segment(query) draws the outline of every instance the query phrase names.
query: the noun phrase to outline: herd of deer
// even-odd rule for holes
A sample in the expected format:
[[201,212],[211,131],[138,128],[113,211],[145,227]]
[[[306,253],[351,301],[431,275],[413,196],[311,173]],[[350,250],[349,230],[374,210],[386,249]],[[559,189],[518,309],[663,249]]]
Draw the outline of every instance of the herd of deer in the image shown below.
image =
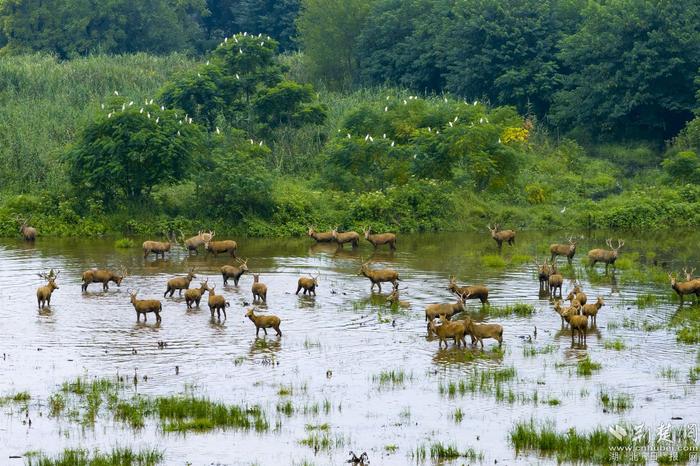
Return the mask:
[[[580,343],[585,343],[589,320],[595,326],[598,312],[605,303],[601,297],[589,304],[580,284],[576,283],[566,299],[571,303],[568,307],[562,307],[562,289],[564,278],[557,268],[557,257],[565,257],[570,265],[576,253],[577,240],[570,236],[567,244],[551,244],[550,249],[551,257],[540,263],[536,262],[540,295],[549,295],[564,326],[571,326],[572,344],[576,335]],[[440,347],[450,337],[458,347],[465,342],[464,337],[469,333],[472,343],[480,343],[483,349],[483,339],[492,338],[502,344],[503,330],[502,325],[477,323],[468,318],[452,319],[455,315],[464,311],[467,299],[479,299],[482,305],[488,304],[489,289],[485,285],[458,286],[453,275],[446,289],[458,297],[455,303],[429,304],[425,310],[428,333],[437,335]],[[215,286],[206,279],[196,288],[190,289],[190,284],[197,277],[193,267],[186,275],[167,280],[164,297],[172,297],[177,290],[180,297],[185,289],[185,302],[188,309],[199,306],[204,294],[208,292],[208,305],[212,319],[216,311],[217,318],[226,317],[226,309],[231,304],[221,295],[215,293]],[[197,254],[200,247],[211,254],[228,253],[235,259],[236,265],[225,265],[220,268],[224,287],[231,278],[237,288],[241,276],[248,271],[247,261],[236,257],[237,243],[231,240],[213,241],[215,231],[201,232],[187,240],[180,231],[183,246],[188,252]],[[362,260],[359,273],[370,280],[372,293],[376,285],[380,294],[382,283],[392,283],[392,292],[386,300],[391,306],[410,307],[410,303],[401,300],[399,293],[399,273],[394,269],[370,269],[369,262]],[[123,268],[118,272],[96,269],[87,270],[82,275],[82,292],[87,291],[88,284],[101,282],[104,292],[108,290],[110,281],[120,286],[128,271]],[[338,232],[337,227],[328,232],[318,232],[310,226],[307,235],[319,242],[336,242],[341,249],[348,242],[355,248],[359,245],[360,235],[354,231]],[[591,249],[587,255],[590,267],[599,262],[605,264],[606,274],[610,265],[614,266],[624,242],[620,239],[614,247],[611,239],[606,239],[609,249]],[[129,290],[130,300],[137,314],[138,321],[142,314],[145,322],[149,313],[154,313],[157,321],[161,322],[162,302],[156,299],[137,299],[137,290]],[[695,294],[700,301],[700,278],[693,278],[693,270],[684,269],[685,281],[680,282],[670,273],[671,286],[683,302],[684,296]],[[38,275],[46,280],[46,284],[37,290],[37,303],[39,307],[50,306],[52,292],[59,288],[55,281],[61,271],[52,271]],[[261,327],[267,335],[267,328],[272,328],[281,336],[279,317],[272,315],[256,315],[254,307],[247,310],[245,315],[256,326],[256,337]],[[171,235],[168,242],[144,241],[143,246],[144,258],[152,253],[164,257],[174,244],[179,244],[175,236]],[[364,228],[364,238],[375,247],[387,244],[393,251],[396,247],[396,235],[392,233],[372,234],[370,228]],[[497,224],[488,228],[499,249],[503,243],[514,244],[516,233],[512,230],[501,230]],[[315,296],[319,275],[298,278],[296,294],[303,290],[304,295]],[[252,294],[254,303],[267,303],[267,286],[260,282],[260,274],[253,274]],[[36,237],[36,230],[28,225],[28,219],[18,218],[24,240],[33,241]]]

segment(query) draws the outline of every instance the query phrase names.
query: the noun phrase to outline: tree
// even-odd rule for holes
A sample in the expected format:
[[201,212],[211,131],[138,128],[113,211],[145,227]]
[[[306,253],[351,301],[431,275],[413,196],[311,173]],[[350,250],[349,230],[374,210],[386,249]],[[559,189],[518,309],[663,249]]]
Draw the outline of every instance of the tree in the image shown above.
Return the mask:
[[175,50],[187,50],[201,35],[199,21],[207,12],[204,0],[154,0],[146,2],[135,0],[7,0],[0,3],[0,27],[7,41],[4,51],[22,53],[28,51],[45,51],[57,54],[62,59],[93,53],[129,53],[139,51],[165,53]]
[[604,2],[590,2],[583,12],[584,20],[579,30],[563,40],[560,58],[569,71],[561,76],[564,88],[556,94],[552,112],[552,120],[566,129],[578,128],[610,138],[641,138],[662,141],[676,134],[691,117],[695,102],[693,80],[700,64],[700,4],[694,0],[656,1],[611,0]]
[[299,34],[298,38],[313,73],[317,77],[336,87],[348,86],[356,81],[358,73],[358,50],[359,36],[374,0],[302,0],[300,12],[296,24]]
[[109,102],[102,114],[85,128],[75,146],[68,151],[65,157],[68,165],[70,179],[82,198],[99,198],[111,207],[118,200],[124,198],[128,201],[135,201],[149,195],[153,187],[174,183],[189,178],[189,170],[200,151],[204,132],[198,124],[184,121],[184,114],[175,110],[162,110],[156,105],[132,106],[122,98],[116,98]]
[[662,166],[671,177],[671,178],[681,183],[692,183],[696,184],[700,183],[700,159],[695,152],[688,150],[689,151],[671,152],[667,158],[662,162]]
[[443,50],[439,41],[440,32],[448,19],[450,4],[447,0],[385,0],[376,2],[367,18],[359,38],[358,53],[361,77],[369,84],[378,84],[399,85],[422,91],[440,92],[443,88],[445,71],[441,57]]

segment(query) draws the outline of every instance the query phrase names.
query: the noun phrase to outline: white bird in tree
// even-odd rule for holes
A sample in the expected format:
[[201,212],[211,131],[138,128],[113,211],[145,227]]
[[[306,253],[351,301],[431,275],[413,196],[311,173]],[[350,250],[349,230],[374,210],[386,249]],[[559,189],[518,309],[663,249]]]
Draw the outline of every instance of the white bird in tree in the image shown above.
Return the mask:
[[250,139],[250,144],[253,145],[254,143],[253,139]]
[[144,108],[140,108],[139,114],[140,113],[141,115],[144,111]]
[[115,90],[114,93],[115,96],[118,96],[119,95],[118,91]]
[[147,112],[147,118],[150,119],[151,117],[150,112]]
[[384,111],[387,112],[388,112],[388,106],[385,106]]
[[482,124],[483,124],[484,120],[483,118],[484,117],[480,118],[479,123]]
[[177,132],[177,136],[181,136],[181,134],[179,130]]
[[206,62],[207,67],[209,65],[210,63],[210,62],[208,59]]
[[501,144],[501,140],[499,136],[498,140],[498,144]]
[[130,107],[134,105],[134,101],[130,101],[128,105]]
[[474,107],[475,106],[479,103],[478,102],[476,99],[473,103]]
[[351,137],[350,133],[347,133],[347,139],[351,139]]
[[157,117],[155,122],[156,122],[157,125],[159,122],[159,117]]
[[263,142],[262,139],[259,143],[259,147],[260,145],[262,148],[263,144]]
[[247,36],[247,32],[245,31],[244,30],[243,36]]
[[453,127],[453,123],[451,121],[449,122],[448,122],[450,127]]
[[126,107],[126,104],[122,104],[121,110],[124,111]]
[[150,99],[149,104],[150,105],[152,105],[154,101],[154,99]]
[[243,52],[241,48],[239,48],[239,54],[243,54]]
[[240,80],[240,77],[238,73],[235,74],[237,80]]
[[238,43],[238,40],[235,36],[234,39],[235,43]]
[[433,132],[432,131],[430,126],[427,128],[429,132]]
[[165,109],[165,107],[163,106],[161,106],[161,111],[164,111]]
[[456,116],[453,121],[454,122],[456,123],[458,120],[458,116]]
[[405,98],[403,101],[404,105],[406,105],[407,104],[407,100]]
[[104,109],[105,107],[104,103],[101,104],[101,109]]
[[263,46],[264,45],[264,41],[262,42],[260,42],[260,46]]
[[227,43],[228,39],[228,37],[225,37],[224,42],[225,43]]
[[370,136],[369,138],[372,143],[374,141],[373,138],[373,137]]
[[106,116],[109,118],[113,117],[112,116],[112,112],[111,112]]
[[368,141],[370,136],[369,134],[366,134],[365,141]]
[[383,137],[383,139],[386,139],[386,135],[384,132]]
[[448,101],[448,100],[445,96],[444,101],[446,104]]
[[395,143],[393,140],[391,143],[391,147],[394,147]]

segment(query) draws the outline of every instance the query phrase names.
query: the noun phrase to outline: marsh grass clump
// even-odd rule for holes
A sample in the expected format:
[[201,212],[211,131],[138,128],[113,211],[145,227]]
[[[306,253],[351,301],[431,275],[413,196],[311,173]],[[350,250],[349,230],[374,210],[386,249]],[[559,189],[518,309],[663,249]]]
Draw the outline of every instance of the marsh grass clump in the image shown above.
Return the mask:
[[611,395],[608,393],[601,390],[599,393],[599,400],[604,409],[616,413],[620,413],[632,408],[632,397],[628,394],[623,394]]
[[471,448],[461,451],[454,445],[446,445],[440,442],[436,442],[428,446],[422,445],[418,447],[412,453],[412,457],[416,460],[422,462],[429,456],[431,459],[437,462],[441,462],[454,460],[462,458],[472,461],[478,461],[483,460],[484,455],[480,452],[478,452]]
[[49,416],[56,417],[60,415],[64,410],[66,406],[66,401],[64,396],[59,393],[55,393],[48,398]]
[[0,406],[9,403],[27,403],[31,399],[31,395],[25,391],[17,392],[0,398]]
[[512,305],[507,305],[503,307],[491,306],[485,306],[482,312],[492,317],[504,317],[514,315],[522,317],[528,317],[534,314],[535,310],[533,305],[522,303],[517,303]]
[[244,407],[213,402],[207,399],[197,398],[190,396],[170,396],[168,397],[159,397],[154,400],[154,408],[162,423],[163,430],[167,432],[204,431],[211,430],[215,428],[231,428],[245,430],[253,429],[258,432],[263,432],[269,430],[269,424],[260,406]]
[[288,417],[291,417],[294,413],[294,407],[291,401],[287,400],[287,401],[280,403],[278,403],[276,407],[277,411],[283,414]]
[[[510,440],[517,452],[525,450],[533,450],[546,457],[555,456],[558,462],[583,462],[591,464],[612,464],[628,463],[631,458],[628,451],[623,447],[632,447],[632,436],[619,440],[608,433],[606,429],[599,427],[588,433],[580,433],[573,427],[562,433],[556,431],[553,423],[549,422],[537,425],[533,419],[527,422],[517,422],[510,433]],[[643,446],[638,441],[634,446]],[[616,454],[616,461],[611,455]]]
[[656,295],[648,293],[636,296],[635,302],[636,306],[641,309],[644,308],[656,305],[658,301],[658,299]]
[[114,246],[118,249],[128,249],[133,248],[137,245],[136,244],[133,239],[127,238],[121,238],[117,240],[116,239]]
[[114,415],[117,420],[125,422],[135,429],[139,429],[145,426],[145,417],[154,413],[153,404],[143,397],[136,396],[136,397],[129,401],[120,400],[114,404]]
[[660,374],[659,374],[661,377],[666,379],[673,380],[677,379],[679,372],[678,370],[670,367],[669,367],[661,369]]
[[494,396],[499,401],[504,401],[512,403],[518,400],[518,395],[509,387],[505,385],[516,377],[516,372],[515,367],[511,366],[500,369],[487,369],[473,368],[470,372],[466,379],[444,383],[440,383],[438,388],[441,395],[452,398],[459,394],[461,396],[468,394],[485,394]]
[[669,323],[671,327],[676,329],[676,335],[677,341],[687,344],[696,344],[700,343],[700,305],[694,305],[691,307],[686,307],[682,308],[674,314]]
[[586,355],[586,357],[577,363],[577,374],[584,376],[590,376],[595,371],[599,370],[603,366],[599,363],[591,361],[590,357]]
[[604,342],[604,348],[607,349],[613,349],[611,350],[621,351],[625,349],[625,345],[623,341],[618,338],[614,340],[608,340]]
[[96,451],[91,453],[86,450],[80,449],[67,449],[57,456],[51,457],[45,455],[41,453],[26,456],[26,466],[123,466],[127,465],[134,466],[154,466],[160,464],[163,460],[163,453],[156,450],[144,450],[135,452],[127,448],[114,448],[111,452],[107,453]]
[[455,423],[461,423],[464,417],[464,412],[460,409],[462,408],[458,408],[454,411],[453,416]]
[[[338,435],[333,436],[329,433],[329,429],[324,430],[312,429],[307,437],[299,441],[299,444],[307,446],[311,448],[315,451],[327,451],[335,448],[339,448],[345,446],[345,441],[343,437]],[[309,431],[308,427],[306,431]]]
[[389,371],[383,371],[378,374],[373,375],[372,378],[373,382],[377,383],[381,387],[391,386],[393,388],[400,387],[404,385],[406,381],[410,381],[413,380],[413,373],[406,374],[403,370],[391,370]]
[[504,258],[499,255],[485,255],[481,257],[481,263],[483,267],[492,268],[505,268],[507,264]]
[[523,348],[523,356],[528,357],[534,357],[538,355],[549,354],[553,353],[558,348],[554,345],[546,345],[542,347],[537,347],[533,344],[526,344]]

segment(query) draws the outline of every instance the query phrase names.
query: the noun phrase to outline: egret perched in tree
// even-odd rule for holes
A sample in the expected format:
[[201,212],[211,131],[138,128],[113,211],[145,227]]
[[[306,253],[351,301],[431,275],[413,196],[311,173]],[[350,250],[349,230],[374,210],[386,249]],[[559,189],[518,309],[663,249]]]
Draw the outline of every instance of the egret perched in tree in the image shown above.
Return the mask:
[[133,106],[134,102],[135,101],[130,101],[128,105],[129,107]]
[[237,80],[240,80],[240,77],[238,73],[235,74]]
[[499,136],[498,141],[498,143],[501,144],[501,140]]
[[476,99],[473,103],[474,106],[476,106],[478,102]]
[[395,143],[393,140],[391,143],[391,147],[394,147]]
[[370,136],[369,134],[366,134],[365,141],[368,141]]
[[432,131],[430,126],[427,128],[429,132],[433,132]]
[[445,96],[444,101],[446,104],[448,101],[448,100]]
[[177,136],[180,136],[181,134],[179,130],[177,132]]
[[234,39],[235,43],[238,43],[238,41],[236,37],[234,35]]
[[388,112],[388,106],[385,106],[384,111],[387,112]]
[[142,109],[141,107],[139,113],[142,114],[144,110],[143,106]]
[[210,63],[209,59],[208,61],[207,59],[206,65],[208,66]]
[[119,95],[118,91],[115,90],[114,93],[115,96],[118,96]]
[[101,104],[101,109],[104,109],[105,107],[104,103]]
[[220,130],[218,126],[216,128],[216,133],[219,134],[220,134]]
[[161,106],[161,111],[164,111],[165,109],[165,107],[163,106]]
[[259,147],[260,145],[262,148],[263,143],[262,139],[259,143]]
[[406,105],[407,104],[407,100],[405,98],[403,101],[404,105]]
[[254,143],[253,139],[251,139],[249,140],[251,145],[255,144]]
[[384,132],[383,137],[383,139],[386,139],[386,135]]
[[159,122],[159,117],[157,117],[156,120],[156,124],[160,123]]
[[453,123],[451,121],[449,122],[448,122],[450,127],[453,127]]
[[260,42],[260,46],[263,46],[264,45],[264,41],[262,42]]
[[147,118],[150,119],[151,117],[150,112],[147,112]]
[[109,118],[111,118],[112,114],[112,112],[111,112],[106,116]]
[[373,141],[373,137],[370,136],[369,138],[372,143]]
[[458,120],[458,116],[456,116],[453,121],[454,122],[456,123]]
[[122,104],[121,110],[124,111],[126,107],[126,104]]
[[243,52],[241,48],[239,48],[239,54],[243,54]]
[[484,120],[483,116],[481,119],[480,117],[479,123],[482,124],[483,124]]
[[224,42],[225,43],[227,43],[228,37],[225,37]]
[[347,138],[350,139],[351,139],[351,137],[350,133],[347,133]]

